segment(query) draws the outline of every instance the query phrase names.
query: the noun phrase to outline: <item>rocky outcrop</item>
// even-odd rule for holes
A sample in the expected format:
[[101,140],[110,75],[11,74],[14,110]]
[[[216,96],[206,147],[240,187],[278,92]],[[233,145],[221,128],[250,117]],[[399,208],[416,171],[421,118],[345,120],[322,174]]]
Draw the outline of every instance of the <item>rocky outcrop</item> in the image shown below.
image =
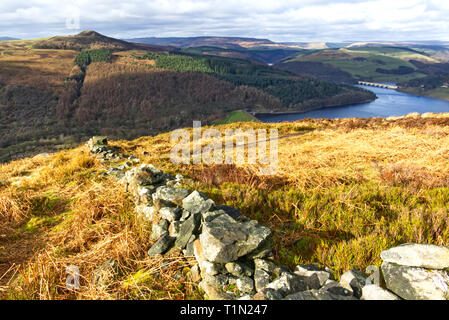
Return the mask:
[[163,254],[171,250],[180,250],[184,255],[194,257],[197,263],[191,270],[191,276],[199,285],[208,299],[303,300],[355,300],[448,299],[449,276],[445,270],[449,267],[449,248],[431,245],[407,244],[384,251],[381,256],[384,261],[381,269],[387,288],[380,287],[380,283],[373,284],[371,280],[360,271],[352,270],[343,274],[339,282],[335,278],[332,270],[317,264],[297,266],[294,271],[275,264],[270,241],[271,231],[257,222],[246,217],[237,209],[225,206],[217,206],[215,202],[196,190],[190,191],[180,187],[183,177],[167,174],[149,164],[133,165],[140,162],[137,158],[125,156],[116,149],[108,146],[106,137],[94,137],[88,144],[91,152],[111,162],[121,159],[132,161],[131,165],[120,164],[105,173],[120,179],[135,201],[137,216],[152,229],[151,239],[155,241],[147,253],[151,256]]

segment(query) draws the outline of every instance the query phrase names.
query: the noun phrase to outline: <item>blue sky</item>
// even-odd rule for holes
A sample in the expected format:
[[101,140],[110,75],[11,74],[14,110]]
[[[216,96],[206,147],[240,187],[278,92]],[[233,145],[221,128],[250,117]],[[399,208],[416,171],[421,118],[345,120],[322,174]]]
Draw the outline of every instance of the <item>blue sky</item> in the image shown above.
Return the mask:
[[[0,3],[0,36],[10,36],[24,39],[56,35],[75,34],[83,30],[94,30],[110,36],[125,38],[141,37],[194,36],[208,35],[268,38],[275,41],[365,41],[384,40],[399,41],[422,40],[438,40],[449,41],[449,0],[369,0],[365,1],[345,0],[279,0],[275,1],[229,0],[182,0],[178,1],[166,0],[139,0],[117,1],[101,0],[95,1],[77,0],[3,0]],[[80,29],[67,28],[66,20],[79,15]]]

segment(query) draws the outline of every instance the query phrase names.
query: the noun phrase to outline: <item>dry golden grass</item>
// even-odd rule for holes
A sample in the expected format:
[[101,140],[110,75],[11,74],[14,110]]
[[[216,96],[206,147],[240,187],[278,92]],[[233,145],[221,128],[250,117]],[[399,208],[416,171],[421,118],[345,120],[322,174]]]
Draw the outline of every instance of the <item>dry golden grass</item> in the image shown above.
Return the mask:
[[[320,262],[334,269],[338,274],[352,268],[363,269],[372,264],[380,264],[380,251],[406,241],[449,245],[449,166],[449,114],[384,120],[380,119],[310,120],[281,124],[246,123],[217,126],[219,130],[242,128],[279,128],[279,172],[270,178],[257,175],[257,166],[214,165],[210,166],[175,165],[170,162],[170,151],[173,145],[168,134],[142,138],[132,141],[116,141],[111,144],[165,170],[194,178],[185,185],[205,192],[219,204],[231,205],[240,209],[246,215],[271,228],[276,261],[291,266],[300,263]],[[132,201],[117,182],[97,175],[104,167],[100,161],[89,156],[85,146],[46,157],[41,156],[0,165],[0,294],[9,299],[182,299],[201,298],[201,294],[189,278],[189,267],[193,262],[176,253],[163,257],[149,258],[145,252],[151,246],[148,227],[136,219]],[[110,277],[106,285],[91,282],[92,275],[98,266],[110,260],[117,261],[118,274]],[[81,289],[75,292],[65,289],[66,268],[70,264],[81,268]]]
[[28,85],[42,89],[61,90],[63,86],[64,78],[68,77],[73,66],[73,62],[76,55],[76,51],[66,50],[56,50],[30,49],[34,41],[11,41],[0,43],[0,81],[9,84]]
[[[192,262],[176,253],[166,257],[148,258],[146,252],[151,245],[148,228],[135,218],[133,203],[120,184],[113,180],[97,177],[96,173],[102,168],[99,161],[88,155],[85,146],[71,151],[65,151],[49,157],[40,157],[9,163],[0,167],[0,179],[12,182],[1,187],[0,208],[1,235],[0,244],[0,297],[11,299],[175,299],[200,298],[196,285],[189,280],[188,271]],[[101,285],[92,281],[94,272],[99,265],[112,260],[117,262],[117,275],[111,275],[107,284]],[[75,292],[68,290],[65,285],[67,276],[66,268],[71,265],[79,266],[81,275],[81,289]],[[12,248],[15,252],[14,256],[9,253]]]

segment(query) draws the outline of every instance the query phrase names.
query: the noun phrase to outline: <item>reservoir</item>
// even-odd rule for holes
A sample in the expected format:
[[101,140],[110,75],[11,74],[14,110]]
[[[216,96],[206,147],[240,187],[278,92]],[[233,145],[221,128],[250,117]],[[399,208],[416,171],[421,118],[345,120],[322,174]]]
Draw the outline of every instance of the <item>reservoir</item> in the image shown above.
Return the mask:
[[421,97],[412,95],[389,89],[359,85],[357,86],[372,91],[377,95],[378,99],[369,103],[360,104],[338,107],[324,108],[297,114],[282,114],[274,115],[264,114],[256,117],[263,122],[271,123],[289,121],[294,121],[309,118],[328,118],[332,119],[343,118],[358,118],[379,117],[402,116],[407,115],[413,112],[424,113],[428,112],[435,113],[449,113],[449,101],[445,101],[426,97]]

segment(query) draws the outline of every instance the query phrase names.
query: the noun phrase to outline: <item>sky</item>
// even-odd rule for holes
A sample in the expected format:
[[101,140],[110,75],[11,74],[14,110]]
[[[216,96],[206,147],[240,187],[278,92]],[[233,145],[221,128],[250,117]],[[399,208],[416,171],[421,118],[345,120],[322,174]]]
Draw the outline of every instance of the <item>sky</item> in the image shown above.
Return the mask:
[[319,0],[208,0],[128,0],[123,1],[101,0],[0,0],[0,35],[26,39],[60,35],[76,34],[84,30],[94,30],[109,36],[125,39],[143,37],[226,36],[253,37],[282,42],[395,41],[432,40],[449,41],[449,0],[443,0]]

